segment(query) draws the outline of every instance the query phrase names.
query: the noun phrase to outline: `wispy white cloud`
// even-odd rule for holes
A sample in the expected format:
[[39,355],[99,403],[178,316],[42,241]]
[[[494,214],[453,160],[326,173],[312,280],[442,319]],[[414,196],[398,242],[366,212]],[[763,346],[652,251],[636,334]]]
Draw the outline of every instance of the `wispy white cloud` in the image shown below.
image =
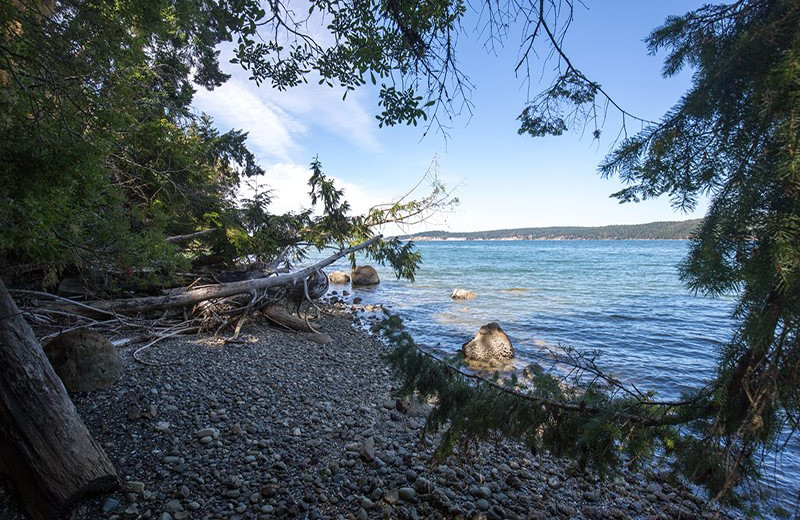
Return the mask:
[[222,129],[235,128],[248,132],[248,147],[263,161],[289,161],[292,155],[299,150],[298,137],[306,131],[305,125],[297,118],[288,113],[279,106],[263,98],[253,86],[236,79],[232,79],[212,92],[201,89],[195,95],[194,104],[196,108],[212,116],[217,127]]
[[263,84],[259,86],[249,80],[241,78],[240,74],[234,74],[229,81],[212,91],[198,90],[194,99],[195,108],[212,116],[217,126],[224,130],[232,127],[249,132],[248,145],[263,162],[275,161],[288,162],[294,159],[304,150],[306,142],[319,137],[318,132],[325,132],[344,142],[352,144],[365,151],[375,152],[381,149],[376,133],[377,127],[374,118],[365,107],[367,92],[352,92],[343,101],[341,91],[316,84],[305,84],[281,92]]
[[[271,191],[272,199],[270,210],[276,214],[310,207],[308,180],[311,174],[307,162],[315,152],[314,143],[321,139],[341,141],[343,149],[353,147],[353,153],[374,152],[381,150],[375,118],[368,109],[374,102],[366,90],[351,91],[343,101],[342,90],[317,84],[313,81],[284,91],[279,91],[264,84],[258,86],[237,66],[228,64],[223,67],[232,76],[227,82],[213,91],[197,90],[193,105],[198,111],[208,113],[222,131],[233,128],[248,132],[247,144],[259,161],[266,174],[248,181],[259,184]],[[338,187],[344,190],[345,199],[350,203],[353,215],[363,213],[373,206],[391,200],[391,194],[384,192],[381,187],[362,186],[339,177],[333,177]],[[252,196],[252,189],[243,185],[239,197]]]
[[[260,191],[269,190],[271,195],[270,212],[277,214],[288,212],[296,212],[311,208],[308,181],[311,175],[310,166],[289,162],[267,165],[264,174],[251,179],[240,187],[239,199],[252,197],[256,185]],[[351,215],[364,214],[376,205],[395,201],[399,194],[380,187],[361,185],[344,180],[340,177],[328,175],[334,180],[336,187],[343,190],[345,199],[351,206]],[[410,234],[419,231],[439,229],[451,229],[450,220],[460,216],[458,211],[443,210],[432,215],[424,221],[409,225],[388,224],[374,231],[390,236]],[[413,196],[423,196],[425,187],[413,192]],[[321,210],[315,207],[317,215]],[[414,186],[410,185],[406,189],[410,189]]]
[[377,137],[377,126],[375,118],[365,107],[369,101],[367,92],[363,90],[352,92],[343,100],[343,90],[312,84],[304,84],[280,93],[264,86],[265,91],[274,93],[275,102],[286,112],[300,118],[308,124],[322,127],[327,131],[365,150],[374,151],[380,150],[380,144]]
[[[269,165],[265,169],[265,174],[250,180],[250,184],[256,183],[271,191],[272,199],[270,210],[274,213],[281,213],[300,210],[311,207],[308,182],[311,175],[308,166],[287,162]],[[389,198],[387,194],[374,190],[370,190],[358,185],[333,176],[336,187],[344,190],[344,198],[349,202],[353,214],[362,214],[378,203],[388,202]],[[251,197],[253,192],[250,187],[243,187],[240,193],[241,197]]]

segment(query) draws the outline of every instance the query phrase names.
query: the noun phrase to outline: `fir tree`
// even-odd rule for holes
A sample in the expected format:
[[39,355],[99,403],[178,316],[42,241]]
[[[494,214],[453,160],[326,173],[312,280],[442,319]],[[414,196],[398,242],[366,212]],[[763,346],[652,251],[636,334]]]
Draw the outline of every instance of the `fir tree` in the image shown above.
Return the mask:
[[[659,122],[645,122],[641,132],[624,139],[599,167],[603,176],[617,176],[630,185],[614,195],[625,203],[666,195],[677,208],[693,208],[700,194],[711,197],[711,209],[692,239],[691,251],[681,267],[681,277],[691,290],[710,295],[735,294],[739,300],[733,317],[739,328],[721,352],[715,377],[704,387],[676,402],[657,402],[652,394],[641,394],[600,371],[593,360],[574,353],[572,364],[591,379],[575,378],[566,390],[551,373],[535,372],[527,385],[479,380],[449,362],[436,361],[416,347],[393,317],[384,324],[388,336],[398,347],[391,358],[404,380],[402,393],[439,398],[428,425],[432,428],[445,427],[444,449],[460,438],[486,438],[492,431],[523,439],[534,449],[545,448],[606,470],[619,466],[622,460],[641,464],[659,452],[667,455],[677,473],[708,488],[714,498],[740,502],[743,482],[759,475],[759,454],[786,446],[776,441],[783,428],[794,433],[800,424],[800,3],[786,0],[742,0],[725,5],[709,5],[680,16],[670,17],[645,40],[651,53],[668,50],[663,73],[669,77],[688,66],[694,68],[693,86]],[[620,110],[623,126],[635,117],[622,109],[599,85],[583,74],[560,48],[567,23],[560,25],[542,1],[526,12],[531,42],[541,34],[553,51],[559,72],[551,85],[521,112],[519,132],[534,136],[560,135],[572,126],[593,125],[595,138],[601,133],[597,114],[610,106]]]
[[[191,104],[195,88],[215,89],[229,78],[220,69],[218,43],[236,40],[236,60],[251,71],[256,82],[269,81],[281,90],[305,81],[312,74],[347,91],[365,83],[368,76],[386,78],[424,57],[404,50],[397,18],[415,35],[439,35],[453,15],[421,2],[412,20],[392,9],[374,14],[371,4],[346,5],[328,4],[316,7],[333,15],[334,46],[324,49],[309,39],[293,40],[295,13],[277,1],[268,13],[258,0],[135,0],[120,2],[102,0],[26,1],[3,2],[0,9],[0,168],[0,264],[7,281],[26,279],[46,288],[53,287],[65,272],[89,275],[120,273],[126,278],[146,272],[147,283],[165,284],[172,274],[194,263],[234,264],[244,258],[272,259],[289,246],[297,258],[305,247],[351,244],[371,237],[374,229],[390,221],[403,222],[446,205],[450,195],[431,177],[430,192],[417,201],[420,190],[389,206],[376,206],[367,215],[355,216],[316,160],[312,166],[312,204],[321,203],[322,219],[300,209],[280,216],[269,212],[270,192],[262,190],[246,201],[236,200],[237,186],[264,172],[246,145],[245,131],[219,132],[209,117],[192,113]],[[395,85],[382,103],[390,123],[413,123],[427,117],[412,86]],[[411,244],[380,240],[366,252],[377,261],[393,264],[399,275],[412,278],[420,257]],[[207,229],[218,229],[181,252],[164,238]],[[273,36],[272,42],[257,38],[258,29]],[[379,31],[380,20],[392,24]]]

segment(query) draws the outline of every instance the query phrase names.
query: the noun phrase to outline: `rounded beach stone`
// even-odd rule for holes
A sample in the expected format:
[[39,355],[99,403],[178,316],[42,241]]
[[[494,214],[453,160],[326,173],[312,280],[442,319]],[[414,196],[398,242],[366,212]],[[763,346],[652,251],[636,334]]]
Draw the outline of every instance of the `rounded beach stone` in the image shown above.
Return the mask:
[[465,289],[457,288],[452,291],[451,298],[453,299],[460,300],[464,300],[473,299],[477,296],[475,292]]
[[467,360],[482,362],[493,362],[506,360],[514,357],[514,350],[510,340],[498,323],[493,322],[481,327],[475,337],[470,341],[463,344],[462,349]]
[[110,387],[116,382],[122,371],[122,362],[117,350],[105,336],[94,331],[81,329],[61,333],[43,348],[55,372],[61,379],[66,389],[71,392],[87,392]]
[[377,271],[371,266],[359,266],[351,271],[351,279],[352,285],[374,285],[379,283],[380,281]]
[[334,271],[330,273],[329,272],[328,276],[330,283],[335,284],[346,284],[350,282],[350,275],[342,271]]

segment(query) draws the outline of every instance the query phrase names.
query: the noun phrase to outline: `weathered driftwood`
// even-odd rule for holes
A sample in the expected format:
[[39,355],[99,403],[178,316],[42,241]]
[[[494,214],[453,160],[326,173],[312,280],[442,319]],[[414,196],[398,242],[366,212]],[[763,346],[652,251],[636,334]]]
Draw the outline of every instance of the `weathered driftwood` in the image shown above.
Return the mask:
[[262,315],[271,321],[280,326],[293,330],[303,332],[319,333],[319,331],[313,326],[309,320],[299,318],[285,309],[279,306],[272,306],[262,310]]
[[301,282],[289,287],[285,294],[285,298],[290,301],[295,303],[296,307],[298,313],[301,305],[304,301],[312,301],[320,298],[327,293],[329,286],[329,281],[327,276],[321,269],[317,269],[311,275],[307,277]]
[[343,249],[316,264],[290,274],[210,285],[169,295],[112,300],[93,301],[82,304],[60,302],[49,304],[46,308],[86,315],[100,315],[133,314],[193,305],[208,300],[221,298],[283,286],[295,286],[318,270],[349,254],[367,247],[381,238],[380,235],[353,247]]
[[70,399],[61,381],[55,373],[28,325],[0,279],[0,447],[0,471],[7,476],[19,501],[34,520],[57,518],[84,494],[109,491],[117,486],[117,475],[110,461],[101,447],[92,438]]
[[180,235],[171,236],[166,238],[166,241],[172,243],[176,243],[176,244],[185,242],[218,232],[220,230],[216,228],[212,229],[201,230],[191,233]]

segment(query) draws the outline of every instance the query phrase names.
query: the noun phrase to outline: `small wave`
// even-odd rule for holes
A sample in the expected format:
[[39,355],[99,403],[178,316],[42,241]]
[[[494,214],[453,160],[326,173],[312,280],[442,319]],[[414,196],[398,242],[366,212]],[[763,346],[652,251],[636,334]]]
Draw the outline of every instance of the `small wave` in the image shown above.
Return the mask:
[[468,326],[471,320],[468,320],[463,314],[447,313],[438,313],[433,315],[433,320],[437,323],[445,325],[451,325]]
[[610,314],[606,316],[606,318],[613,321],[641,321],[647,319],[640,316],[634,316],[623,314]]
[[519,287],[513,287],[511,288],[502,289],[498,292],[509,293],[522,293],[530,291],[530,289],[529,288]]

